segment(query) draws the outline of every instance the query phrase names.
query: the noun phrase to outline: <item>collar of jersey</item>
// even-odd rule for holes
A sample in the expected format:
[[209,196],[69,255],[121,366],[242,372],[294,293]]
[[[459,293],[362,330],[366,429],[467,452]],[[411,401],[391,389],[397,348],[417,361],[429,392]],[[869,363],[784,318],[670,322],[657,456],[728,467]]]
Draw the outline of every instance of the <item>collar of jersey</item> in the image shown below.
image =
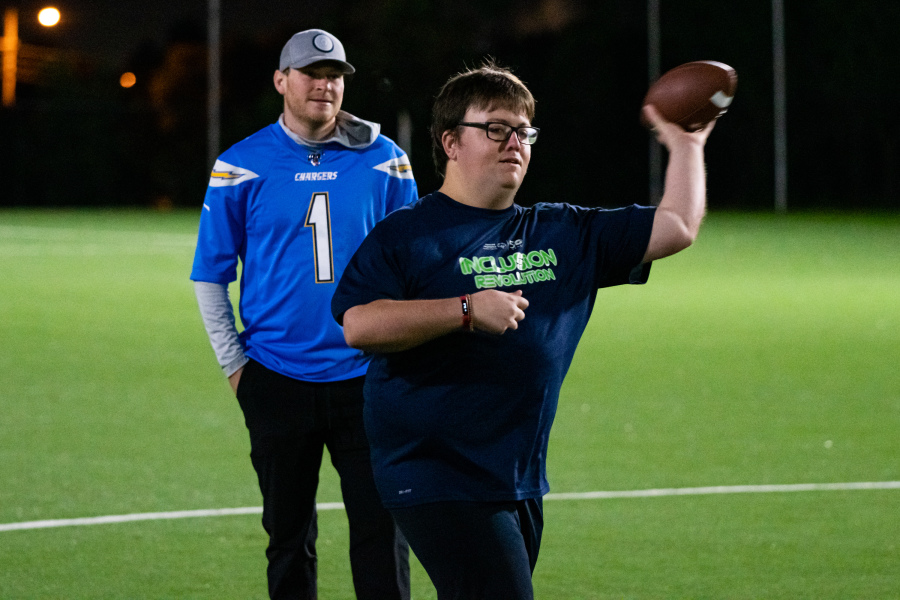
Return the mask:
[[284,120],[284,113],[279,116],[278,123],[286,135],[297,144],[307,147],[316,148],[334,142],[351,149],[362,149],[371,145],[377,138],[380,132],[380,124],[360,119],[344,111],[339,111],[336,120],[336,126],[332,136],[324,140],[308,140],[296,134],[287,127]]

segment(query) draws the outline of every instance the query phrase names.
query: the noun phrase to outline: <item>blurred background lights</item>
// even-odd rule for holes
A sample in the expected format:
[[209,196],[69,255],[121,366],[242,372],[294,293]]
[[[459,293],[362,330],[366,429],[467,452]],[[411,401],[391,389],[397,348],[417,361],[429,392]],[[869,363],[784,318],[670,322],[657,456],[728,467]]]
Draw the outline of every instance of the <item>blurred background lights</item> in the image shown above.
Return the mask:
[[136,84],[136,77],[134,73],[130,72],[122,73],[119,82],[122,88],[130,88]]
[[38,20],[40,24],[46,27],[51,27],[57,25],[60,20],[60,14],[59,10],[53,7],[48,7],[41,10],[38,15]]

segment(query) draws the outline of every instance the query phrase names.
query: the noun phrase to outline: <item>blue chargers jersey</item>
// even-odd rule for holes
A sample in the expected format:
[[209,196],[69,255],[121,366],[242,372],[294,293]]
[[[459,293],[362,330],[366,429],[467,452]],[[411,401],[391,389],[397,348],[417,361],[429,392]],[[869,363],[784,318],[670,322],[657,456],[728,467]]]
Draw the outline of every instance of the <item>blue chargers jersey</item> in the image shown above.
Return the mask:
[[[345,271],[331,306],[337,320],[350,308],[377,300],[441,299],[493,289],[509,292],[521,290],[530,303],[518,328],[498,335],[460,330],[405,351],[375,354],[366,377],[364,413],[376,483],[384,505],[391,508],[441,501],[510,501],[543,496],[549,489],[545,471],[547,447],[560,389],[592,310],[599,288],[647,281],[650,265],[641,263],[650,238],[656,208],[635,206],[609,210],[546,203],[495,211],[466,206],[436,192],[384,219],[368,236]],[[474,299],[471,309],[477,323],[480,305]]]
[[330,305],[334,289],[352,255],[374,225],[392,211],[417,199],[417,190],[407,156],[394,142],[381,135],[365,148],[348,148],[336,142],[308,148],[292,140],[276,122],[230,148],[215,163],[204,202],[191,280],[227,284],[237,279],[239,261],[241,266],[239,315],[244,327],[239,336],[246,355],[277,372],[296,379],[314,382],[340,381],[365,374],[369,358],[346,345],[341,327],[331,318]]

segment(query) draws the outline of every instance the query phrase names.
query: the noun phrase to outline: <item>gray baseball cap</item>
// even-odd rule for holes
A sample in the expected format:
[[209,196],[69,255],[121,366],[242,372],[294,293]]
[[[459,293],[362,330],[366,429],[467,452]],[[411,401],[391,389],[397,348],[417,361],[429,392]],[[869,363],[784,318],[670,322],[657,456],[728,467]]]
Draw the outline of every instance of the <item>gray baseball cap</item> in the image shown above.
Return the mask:
[[337,63],[341,66],[345,74],[351,74],[355,72],[354,67],[347,62],[343,46],[338,39],[326,31],[319,29],[311,29],[294,34],[285,45],[281,53],[279,70],[283,71],[288,68],[301,68],[322,61],[329,61]]

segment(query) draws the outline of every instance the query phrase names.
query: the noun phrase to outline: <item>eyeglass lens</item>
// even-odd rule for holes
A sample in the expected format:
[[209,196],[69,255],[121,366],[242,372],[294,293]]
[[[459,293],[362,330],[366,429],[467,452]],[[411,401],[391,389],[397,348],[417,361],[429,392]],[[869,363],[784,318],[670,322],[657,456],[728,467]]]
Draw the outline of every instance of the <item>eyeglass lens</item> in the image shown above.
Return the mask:
[[530,127],[524,127],[514,128],[510,125],[499,123],[489,123],[487,130],[488,137],[496,141],[507,141],[512,131],[515,130],[518,140],[522,143],[530,144],[537,140],[537,129]]

